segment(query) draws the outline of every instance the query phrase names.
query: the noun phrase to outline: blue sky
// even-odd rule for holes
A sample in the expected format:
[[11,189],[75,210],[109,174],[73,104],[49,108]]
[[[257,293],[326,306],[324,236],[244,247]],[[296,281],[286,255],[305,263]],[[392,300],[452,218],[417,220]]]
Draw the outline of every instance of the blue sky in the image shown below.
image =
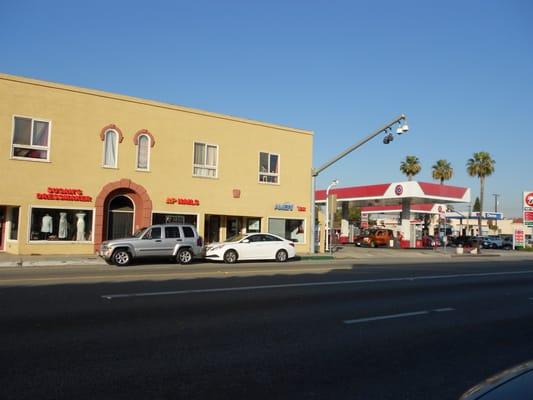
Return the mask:
[[164,1],[45,1],[3,0],[0,9],[0,72],[92,88],[305,129],[314,131],[314,164],[315,168],[403,112],[409,117],[410,132],[385,146],[378,137],[319,175],[317,188],[324,188],[336,177],[342,187],[405,180],[398,167],[406,155],[415,155],[421,159],[422,171],[416,179],[431,182],[431,167],[440,157],[449,160],[456,171],[450,184],[471,187],[473,198],[479,193],[478,180],[467,176],[465,164],[475,151],[488,151],[496,161],[496,172],[486,180],[486,210],[494,207],[493,193],[501,194],[499,207],[509,216],[520,216],[521,192],[533,189],[532,167],[533,117],[533,2],[527,0],[427,1]]

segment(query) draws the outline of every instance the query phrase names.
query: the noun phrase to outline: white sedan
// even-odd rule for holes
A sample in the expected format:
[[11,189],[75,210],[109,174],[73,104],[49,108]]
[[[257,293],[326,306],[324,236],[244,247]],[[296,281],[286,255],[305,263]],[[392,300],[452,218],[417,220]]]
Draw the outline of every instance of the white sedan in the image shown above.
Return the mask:
[[284,262],[291,258],[295,257],[295,250],[294,243],[279,236],[273,234],[261,233],[254,233],[252,234],[236,235],[221,243],[213,243],[207,246],[206,251],[206,258],[214,260],[222,260],[227,263],[234,263],[240,260],[261,260],[272,259],[280,262]]

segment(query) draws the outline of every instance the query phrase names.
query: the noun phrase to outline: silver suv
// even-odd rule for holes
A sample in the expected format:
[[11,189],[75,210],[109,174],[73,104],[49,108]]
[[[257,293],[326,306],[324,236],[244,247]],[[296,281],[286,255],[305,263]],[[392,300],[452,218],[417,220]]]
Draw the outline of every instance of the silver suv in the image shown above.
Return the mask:
[[160,225],[154,225],[140,230],[132,237],[111,240],[103,242],[98,253],[109,264],[114,264],[118,266],[126,266],[134,259],[144,257],[171,257],[181,264],[190,264],[194,258],[200,258],[204,256],[204,251],[203,242],[194,225],[176,224],[162,224]]

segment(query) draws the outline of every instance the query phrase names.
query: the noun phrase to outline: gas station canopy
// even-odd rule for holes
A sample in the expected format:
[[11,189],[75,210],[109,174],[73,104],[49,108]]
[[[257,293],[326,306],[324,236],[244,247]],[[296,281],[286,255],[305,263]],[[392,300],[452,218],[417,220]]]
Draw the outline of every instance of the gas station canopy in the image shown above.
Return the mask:
[[[381,207],[398,206],[398,211],[401,211],[402,204],[405,208],[406,203],[412,205],[411,211],[416,212],[416,205],[459,203],[470,203],[470,189],[468,188],[432,183],[411,181],[371,185],[340,188],[335,188],[330,190],[330,195],[336,195],[337,202],[349,202],[360,207]],[[326,190],[317,190],[315,193],[315,202],[318,204],[326,204]]]

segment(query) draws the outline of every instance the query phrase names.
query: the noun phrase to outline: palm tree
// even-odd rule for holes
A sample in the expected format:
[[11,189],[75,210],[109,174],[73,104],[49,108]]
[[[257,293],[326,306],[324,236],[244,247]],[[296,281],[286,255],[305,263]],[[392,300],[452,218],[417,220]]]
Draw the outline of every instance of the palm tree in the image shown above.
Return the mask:
[[478,223],[479,235],[483,234],[482,233],[481,226],[481,218],[483,210],[483,206],[485,177],[490,176],[495,170],[495,160],[493,160],[488,152],[482,152],[484,151],[474,153],[472,158],[467,161],[467,171],[469,175],[474,177],[478,177],[480,181],[480,194],[479,198],[480,206],[480,210],[478,219]]
[[453,168],[451,167],[451,163],[443,159],[439,159],[432,167],[433,171],[432,172],[432,177],[435,179],[439,179],[441,184],[443,184],[444,180],[450,180],[453,175]]
[[408,181],[411,181],[413,176],[417,174],[421,171],[421,168],[418,157],[414,156],[406,156],[406,157],[405,161],[402,161],[400,167],[400,171],[408,177]]

